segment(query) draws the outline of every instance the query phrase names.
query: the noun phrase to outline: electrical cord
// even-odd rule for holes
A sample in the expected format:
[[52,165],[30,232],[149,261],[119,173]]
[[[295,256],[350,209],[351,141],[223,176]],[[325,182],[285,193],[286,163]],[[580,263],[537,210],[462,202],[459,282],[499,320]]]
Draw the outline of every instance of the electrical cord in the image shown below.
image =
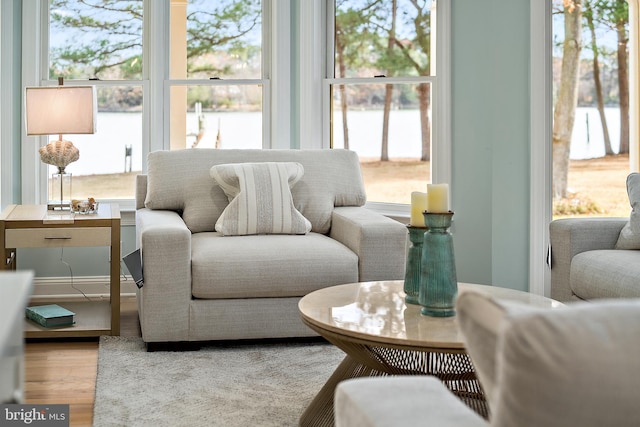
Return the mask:
[[70,286],[76,291],[82,294],[84,298],[88,301],[92,301],[83,291],[75,286],[74,282],[74,278],[73,271],[71,266],[64,258],[64,247],[62,247],[61,250],[60,261],[68,267],[70,276]]

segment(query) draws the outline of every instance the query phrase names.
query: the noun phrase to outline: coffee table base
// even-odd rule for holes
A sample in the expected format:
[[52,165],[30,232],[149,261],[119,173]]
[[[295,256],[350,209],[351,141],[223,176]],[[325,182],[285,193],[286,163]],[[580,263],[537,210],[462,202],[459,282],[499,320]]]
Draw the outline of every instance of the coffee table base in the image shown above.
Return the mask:
[[350,378],[395,375],[430,375],[438,377],[448,388],[466,404],[482,416],[488,418],[488,409],[484,394],[476,377],[471,360],[466,353],[458,352],[429,351],[375,346],[359,343],[355,340],[345,340],[324,331],[323,336],[348,354],[325,384],[300,418],[300,426],[334,426],[333,398],[336,386],[342,381]]

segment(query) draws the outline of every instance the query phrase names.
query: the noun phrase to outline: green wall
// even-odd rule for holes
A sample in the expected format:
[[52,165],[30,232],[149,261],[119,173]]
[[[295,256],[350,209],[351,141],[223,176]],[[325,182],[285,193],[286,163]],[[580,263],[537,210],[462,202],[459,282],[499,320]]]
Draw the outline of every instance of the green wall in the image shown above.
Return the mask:
[[488,284],[528,291],[529,248],[529,0],[500,1],[496,0],[457,0],[452,2],[452,183],[452,206],[455,211],[454,241],[458,279],[463,281]]

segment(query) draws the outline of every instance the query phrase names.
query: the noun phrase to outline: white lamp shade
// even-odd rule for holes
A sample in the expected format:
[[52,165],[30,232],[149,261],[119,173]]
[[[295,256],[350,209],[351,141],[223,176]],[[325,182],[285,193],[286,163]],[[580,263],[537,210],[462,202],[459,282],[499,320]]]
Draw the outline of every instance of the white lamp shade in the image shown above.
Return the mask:
[[27,87],[25,92],[26,126],[27,135],[74,134],[92,134],[96,132],[97,102],[95,86],[58,86],[54,87]]

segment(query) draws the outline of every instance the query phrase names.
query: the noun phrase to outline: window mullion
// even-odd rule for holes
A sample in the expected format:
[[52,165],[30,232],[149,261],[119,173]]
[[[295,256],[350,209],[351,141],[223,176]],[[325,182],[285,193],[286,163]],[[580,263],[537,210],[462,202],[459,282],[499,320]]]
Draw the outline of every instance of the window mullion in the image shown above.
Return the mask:
[[[22,4],[22,46],[23,50],[22,59],[22,80],[23,86],[38,86],[44,77],[43,61],[49,57],[43,51],[48,45],[47,25],[48,19],[48,2],[44,1],[37,2],[26,2]],[[47,176],[46,172],[47,168],[39,159],[38,149],[44,137],[27,137],[23,130],[21,147],[22,185],[21,204],[36,204],[46,202]],[[24,111],[24,104],[21,102],[21,111]]]
[[[145,0],[145,19],[143,29],[143,79],[149,81],[148,97],[145,101],[143,122],[145,126],[143,130],[143,136],[146,135],[147,144],[143,145],[149,152],[169,148],[169,100],[168,91],[165,92],[165,82],[169,77],[169,65],[170,57],[167,47],[169,43],[169,2]],[[147,171],[147,164],[143,161],[143,173]]]

